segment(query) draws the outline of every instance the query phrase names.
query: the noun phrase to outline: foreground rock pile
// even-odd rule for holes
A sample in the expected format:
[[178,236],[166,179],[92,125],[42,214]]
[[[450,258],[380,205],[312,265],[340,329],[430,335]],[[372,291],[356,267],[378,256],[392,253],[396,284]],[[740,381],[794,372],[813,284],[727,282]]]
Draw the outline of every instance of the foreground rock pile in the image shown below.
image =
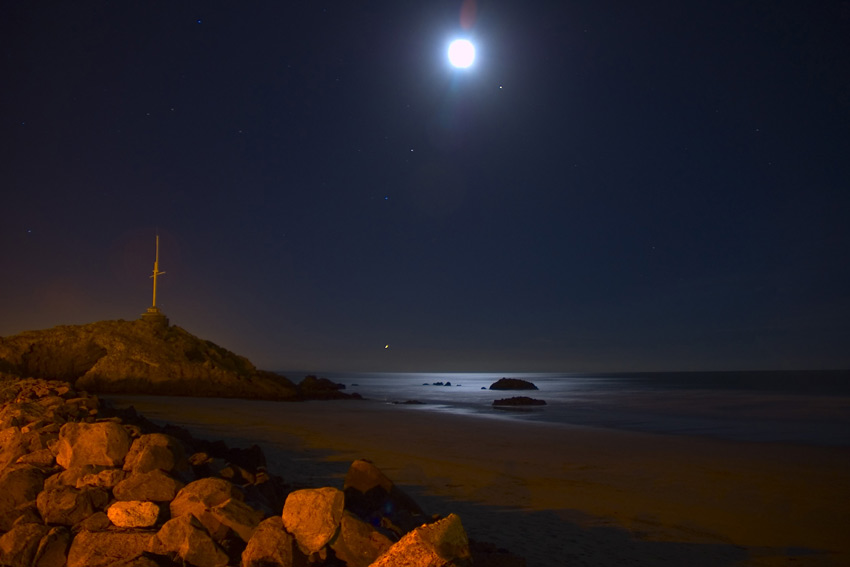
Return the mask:
[[391,566],[521,566],[524,561],[486,544],[470,544],[458,516],[429,517],[369,461],[354,461],[341,489],[333,487],[307,488],[290,486],[266,471],[263,453],[258,447],[230,450],[222,443],[194,439],[183,429],[172,427],[159,428],[131,411],[117,412],[63,381],[0,379],[0,567],[146,567],[183,566],[208,567]]

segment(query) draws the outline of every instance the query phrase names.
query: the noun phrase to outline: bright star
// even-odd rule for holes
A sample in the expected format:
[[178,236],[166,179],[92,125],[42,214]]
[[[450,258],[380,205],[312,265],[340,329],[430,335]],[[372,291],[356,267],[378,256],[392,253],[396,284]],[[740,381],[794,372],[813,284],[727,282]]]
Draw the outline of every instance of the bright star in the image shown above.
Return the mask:
[[448,50],[448,57],[452,65],[458,68],[467,68],[473,64],[475,57],[475,47],[469,40],[463,39],[458,39],[451,43]]

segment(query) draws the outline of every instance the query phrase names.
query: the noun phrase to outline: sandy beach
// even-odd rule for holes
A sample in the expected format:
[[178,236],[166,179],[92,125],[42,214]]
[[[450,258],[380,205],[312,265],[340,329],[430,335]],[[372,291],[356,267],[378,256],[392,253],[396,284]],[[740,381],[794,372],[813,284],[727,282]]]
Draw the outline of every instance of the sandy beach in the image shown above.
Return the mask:
[[349,463],[356,458],[368,458],[420,502],[429,513],[459,513],[471,538],[493,542],[527,559],[529,566],[581,565],[798,566],[850,566],[850,449],[767,443],[747,443],[668,435],[660,435],[433,412],[414,406],[400,406],[368,401],[284,403],[121,396],[110,399],[118,406],[130,403],[150,419],[185,425],[200,436],[225,439],[236,447],[257,443],[265,449],[271,470],[291,483],[339,485]]

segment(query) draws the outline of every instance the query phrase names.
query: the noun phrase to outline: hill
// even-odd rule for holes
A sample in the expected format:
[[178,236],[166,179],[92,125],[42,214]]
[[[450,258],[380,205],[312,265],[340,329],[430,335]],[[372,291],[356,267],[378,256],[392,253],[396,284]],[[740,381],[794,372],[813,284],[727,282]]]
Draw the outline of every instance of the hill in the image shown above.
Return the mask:
[[[305,399],[298,386],[285,377],[258,369],[246,358],[233,353],[209,341],[198,338],[178,326],[160,325],[144,320],[129,321],[115,320],[75,326],[58,326],[50,329],[25,332],[0,339],[0,372],[23,378],[59,379],[92,393],[144,394],[207,397],[227,397],[275,400]],[[349,397],[334,389],[332,397]]]

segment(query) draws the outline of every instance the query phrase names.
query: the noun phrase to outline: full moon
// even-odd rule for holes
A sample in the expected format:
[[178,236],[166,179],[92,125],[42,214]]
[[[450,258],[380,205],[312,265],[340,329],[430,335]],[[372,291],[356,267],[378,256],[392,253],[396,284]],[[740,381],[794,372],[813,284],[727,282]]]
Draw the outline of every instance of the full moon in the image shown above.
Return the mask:
[[475,47],[471,42],[465,39],[459,39],[453,41],[450,45],[448,51],[448,57],[450,62],[454,67],[461,68],[469,67],[473,62],[475,58]]

